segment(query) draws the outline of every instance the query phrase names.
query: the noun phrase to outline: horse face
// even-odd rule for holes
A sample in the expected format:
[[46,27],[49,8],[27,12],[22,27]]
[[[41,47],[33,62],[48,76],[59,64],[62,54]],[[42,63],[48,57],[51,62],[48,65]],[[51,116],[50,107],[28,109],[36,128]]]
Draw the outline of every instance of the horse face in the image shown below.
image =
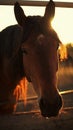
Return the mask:
[[[27,79],[32,82],[33,85],[36,92],[37,92],[39,99],[39,104],[41,111],[42,115],[45,116],[53,116],[57,115],[59,110],[62,105],[62,101],[57,89],[56,82],[56,74],[58,67],[57,50],[57,44],[54,39],[51,39],[44,35],[39,35],[41,36],[37,36],[35,42],[32,38],[25,43],[23,43],[23,45],[22,50],[24,51],[23,58],[24,68],[26,75]],[[53,45],[54,43],[54,47]],[[35,36],[34,37],[35,39]]]
[[41,114],[46,117],[55,116],[57,115],[62,105],[62,101],[61,97],[58,92],[56,84],[56,73],[58,69],[57,48],[58,50],[59,43],[60,41],[56,33],[51,26],[51,19],[53,18],[55,10],[55,6],[53,2],[50,0],[50,1],[46,8],[45,12],[44,17],[36,16],[30,17],[26,17],[21,7],[20,7],[18,3],[15,4],[15,8],[14,9],[16,18],[20,26],[22,27],[23,31],[23,43],[21,48],[23,53],[23,58],[24,70],[28,81],[31,81],[38,95],[39,99],[39,105],[41,110]]

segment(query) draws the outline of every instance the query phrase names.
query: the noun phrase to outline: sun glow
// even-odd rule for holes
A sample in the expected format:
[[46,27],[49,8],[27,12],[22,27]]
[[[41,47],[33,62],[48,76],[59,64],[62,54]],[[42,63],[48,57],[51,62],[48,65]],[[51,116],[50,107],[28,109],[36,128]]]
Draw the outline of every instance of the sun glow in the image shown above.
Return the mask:
[[60,59],[61,61],[66,60],[68,56],[67,49],[65,45],[60,45],[59,51]]
[[[73,8],[56,8],[55,15],[55,17],[53,21],[52,20],[52,25],[53,27],[56,31],[59,37],[63,44],[72,43],[73,43]],[[14,10],[13,6],[0,6],[0,30],[1,30],[8,26],[15,24],[17,24],[16,19],[15,21]],[[45,11],[45,7],[38,7],[34,6],[36,7],[28,6],[22,6],[22,7],[24,11],[27,16],[30,15],[39,15],[43,16]]]
[[56,11],[54,20],[52,21],[52,25],[53,27],[56,31],[59,36],[59,37],[63,44],[72,43],[73,43],[73,9],[61,8],[56,8]]

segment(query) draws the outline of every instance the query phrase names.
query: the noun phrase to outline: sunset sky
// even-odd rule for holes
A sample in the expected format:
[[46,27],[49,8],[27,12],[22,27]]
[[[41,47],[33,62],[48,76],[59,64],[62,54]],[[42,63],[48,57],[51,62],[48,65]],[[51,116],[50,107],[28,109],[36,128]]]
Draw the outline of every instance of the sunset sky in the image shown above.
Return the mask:
[[[55,17],[52,23],[53,26],[57,32],[61,40],[64,44],[72,42],[70,43],[73,43],[73,8],[56,8]],[[16,24],[17,23],[15,19],[13,10],[13,6],[0,6],[0,31],[6,27],[10,25]],[[31,7],[23,6],[24,11],[25,9],[25,14],[28,15],[39,15],[43,16],[44,15],[45,7]],[[60,0],[62,1],[67,1],[67,0]],[[55,0],[58,1],[59,1],[59,0]],[[68,1],[69,2],[70,2],[69,0]]]

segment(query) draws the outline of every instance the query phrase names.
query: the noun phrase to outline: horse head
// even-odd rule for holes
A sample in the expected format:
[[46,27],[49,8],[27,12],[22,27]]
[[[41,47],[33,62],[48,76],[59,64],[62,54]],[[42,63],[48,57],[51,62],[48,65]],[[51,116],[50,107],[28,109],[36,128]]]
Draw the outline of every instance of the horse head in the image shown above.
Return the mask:
[[57,115],[59,111],[62,106],[62,99],[60,95],[59,94],[57,87],[57,79],[56,75],[58,68],[58,61],[57,52],[59,45],[60,41],[58,37],[56,32],[54,30],[51,25],[51,21],[53,18],[55,14],[55,5],[53,1],[51,0],[50,1],[46,7],[44,16],[43,17],[39,16],[30,16],[26,17],[23,10],[17,2],[15,4],[14,10],[16,19],[18,23],[21,27],[23,30],[23,37],[22,44],[21,48],[23,53],[23,61],[25,74],[27,79],[33,83],[34,88],[38,95],[40,110],[41,108],[41,114],[46,117],[55,116]]

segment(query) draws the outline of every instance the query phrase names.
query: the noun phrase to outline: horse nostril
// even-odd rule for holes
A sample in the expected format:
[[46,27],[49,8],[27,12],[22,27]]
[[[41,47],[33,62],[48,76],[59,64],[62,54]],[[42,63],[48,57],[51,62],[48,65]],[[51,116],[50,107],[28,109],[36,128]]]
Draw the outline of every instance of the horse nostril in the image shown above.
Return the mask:
[[59,95],[54,102],[55,103],[49,103],[49,101],[42,98],[41,99],[39,103],[40,108],[41,110],[41,114],[45,117],[57,116],[61,107],[62,107],[62,99],[60,95]]

